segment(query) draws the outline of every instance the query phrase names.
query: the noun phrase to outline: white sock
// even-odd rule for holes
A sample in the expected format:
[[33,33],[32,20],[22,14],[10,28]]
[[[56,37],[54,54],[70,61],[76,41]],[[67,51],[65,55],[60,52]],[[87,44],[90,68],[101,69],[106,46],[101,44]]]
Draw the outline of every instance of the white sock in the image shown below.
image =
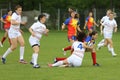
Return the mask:
[[103,39],[98,43],[100,44],[104,43],[105,40]]
[[113,48],[110,49],[113,56],[115,53]]
[[6,58],[6,56],[12,52],[11,48],[8,48],[6,52],[4,53],[2,57],[5,58]]
[[59,61],[55,63],[51,66],[55,67],[63,65],[63,61]]
[[98,47],[103,47],[104,45],[104,43],[100,43],[99,42]]
[[32,54],[32,57],[31,62],[34,63],[34,54]]
[[20,47],[20,60],[24,59],[24,48],[26,47]]
[[34,53],[33,56],[34,65],[37,65],[38,53]]

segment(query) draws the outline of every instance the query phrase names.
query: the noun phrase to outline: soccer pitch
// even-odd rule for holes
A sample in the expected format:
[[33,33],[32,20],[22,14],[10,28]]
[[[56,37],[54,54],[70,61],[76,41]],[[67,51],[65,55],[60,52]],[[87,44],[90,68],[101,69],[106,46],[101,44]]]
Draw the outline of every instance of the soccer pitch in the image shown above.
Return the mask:
[[[120,80],[120,76],[119,78],[120,72],[120,41],[119,43],[120,37],[120,32],[115,33],[113,36],[113,40],[115,51],[118,54],[117,57],[113,57],[112,58],[111,53],[108,52],[106,47],[103,47],[101,50],[97,51],[97,62],[102,66],[98,67],[92,66],[92,64],[91,53],[87,52],[85,53],[85,57],[84,57],[82,66],[78,68],[62,68],[58,67],[50,68],[46,65],[49,63],[53,63],[54,58],[57,57],[68,57],[70,54],[70,52],[68,51],[66,56],[63,55],[62,48],[69,45],[69,43],[67,40],[67,32],[65,31],[50,31],[49,35],[46,37],[47,36],[43,36],[40,42],[41,42],[41,44],[38,62],[41,66],[41,68],[37,69],[32,68],[32,65],[29,64],[30,61],[32,56],[32,49],[29,44],[28,39],[30,35],[30,33],[29,32],[25,32],[23,33],[25,41],[25,55],[24,57],[28,64],[21,64],[17,61],[19,61],[19,43],[17,49],[9,55],[8,54],[6,64],[2,64],[2,62],[0,62],[0,80]],[[1,55],[6,51],[9,46],[8,40],[6,40],[2,49],[0,46],[0,55]],[[98,39],[96,41],[97,44],[102,38],[99,33]],[[2,37],[4,32],[2,31],[0,31],[0,40]]]

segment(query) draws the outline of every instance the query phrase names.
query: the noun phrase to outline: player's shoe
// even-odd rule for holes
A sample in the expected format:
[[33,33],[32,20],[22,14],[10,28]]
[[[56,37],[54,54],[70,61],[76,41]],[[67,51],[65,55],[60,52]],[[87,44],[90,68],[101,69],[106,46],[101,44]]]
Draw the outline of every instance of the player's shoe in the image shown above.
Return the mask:
[[32,65],[34,65],[34,63],[32,62],[29,63]]
[[0,47],[3,47],[2,43],[0,41]]
[[112,56],[115,57],[118,55],[114,53]]
[[55,57],[53,64],[54,63],[58,62]]
[[64,51],[64,48],[62,48],[63,54],[66,55],[66,51]]
[[37,65],[33,65],[33,68],[40,68],[39,64],[35,64]]
[[28,63],[24,60],[22,58],[19,62],[19,63],[26,64]]
[[4,65],[6,63],[6,59],[2,57],[1,60]]
[[52,64],[48,64],[49,67],[53,67]]
[[97,63],[92,65],[95,66],[99,66],[97,67],[101,66]]

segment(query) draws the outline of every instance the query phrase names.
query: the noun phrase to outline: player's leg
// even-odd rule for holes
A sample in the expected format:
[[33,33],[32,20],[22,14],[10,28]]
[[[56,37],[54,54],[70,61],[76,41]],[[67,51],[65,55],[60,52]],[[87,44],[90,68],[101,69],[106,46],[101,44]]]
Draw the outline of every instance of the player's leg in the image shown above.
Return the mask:
[[11,38],[11,48],[10,46],[4,54],[3,53],[2,60],[3,64],[5,64],[6,58],[12,51],[16,49],[17,45],[17,38]]
[[2,39],[0,43],[0,46],[3,47],[3,44],[7,37],[8,37],[8,33],[9,32],[5,31],[4,36],[3,35]]
[[108,39],[109,44],[110,46],[110,50],[112,54],[112,56],[114,56],[118,55],[114,52],[113,43],[112,39]]
[[34,52],[32,56],[33,58],[33,68],[39,68],[40,67],[37,62],[38,58],[39,49],[39,45],[36,45],[32,47]]
[[19,62],[24,64],[28,63],[24,60],[24,52],[25,48],[24,43],[24,39],[22,35],[20,35],[17,39],[20,45],[20,61]]
[[93,64],[93,66],[99,66],[99,65],[96,60],[96,52],[94,48],[92,51],[91,49],[91,53]]

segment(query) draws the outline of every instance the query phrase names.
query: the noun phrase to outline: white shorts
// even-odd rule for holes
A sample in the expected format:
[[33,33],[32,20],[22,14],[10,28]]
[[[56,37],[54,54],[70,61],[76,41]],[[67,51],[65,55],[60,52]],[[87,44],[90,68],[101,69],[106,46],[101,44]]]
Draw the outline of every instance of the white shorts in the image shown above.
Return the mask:
[[71,56],[67,58],[68,63],[72,66],[77,67],[78,67],[82,65],[82,58],[79,57],[79,56],[72,54]]
[[8,32],[8,36],[11,40],[11,38],[16,38],[20,36],[21,36],[21,32],[18,30],[20,29],[16,30],[12,28],[10,28]]
[[104,32],[104,38],[107,39],[105,38],[110,38],[111,40],[112,36],[112,32]]
[[40,45],[40,40],[35,37],[31,36],[30,35],[29,42],[32,47],[35,45],[41,46]]

